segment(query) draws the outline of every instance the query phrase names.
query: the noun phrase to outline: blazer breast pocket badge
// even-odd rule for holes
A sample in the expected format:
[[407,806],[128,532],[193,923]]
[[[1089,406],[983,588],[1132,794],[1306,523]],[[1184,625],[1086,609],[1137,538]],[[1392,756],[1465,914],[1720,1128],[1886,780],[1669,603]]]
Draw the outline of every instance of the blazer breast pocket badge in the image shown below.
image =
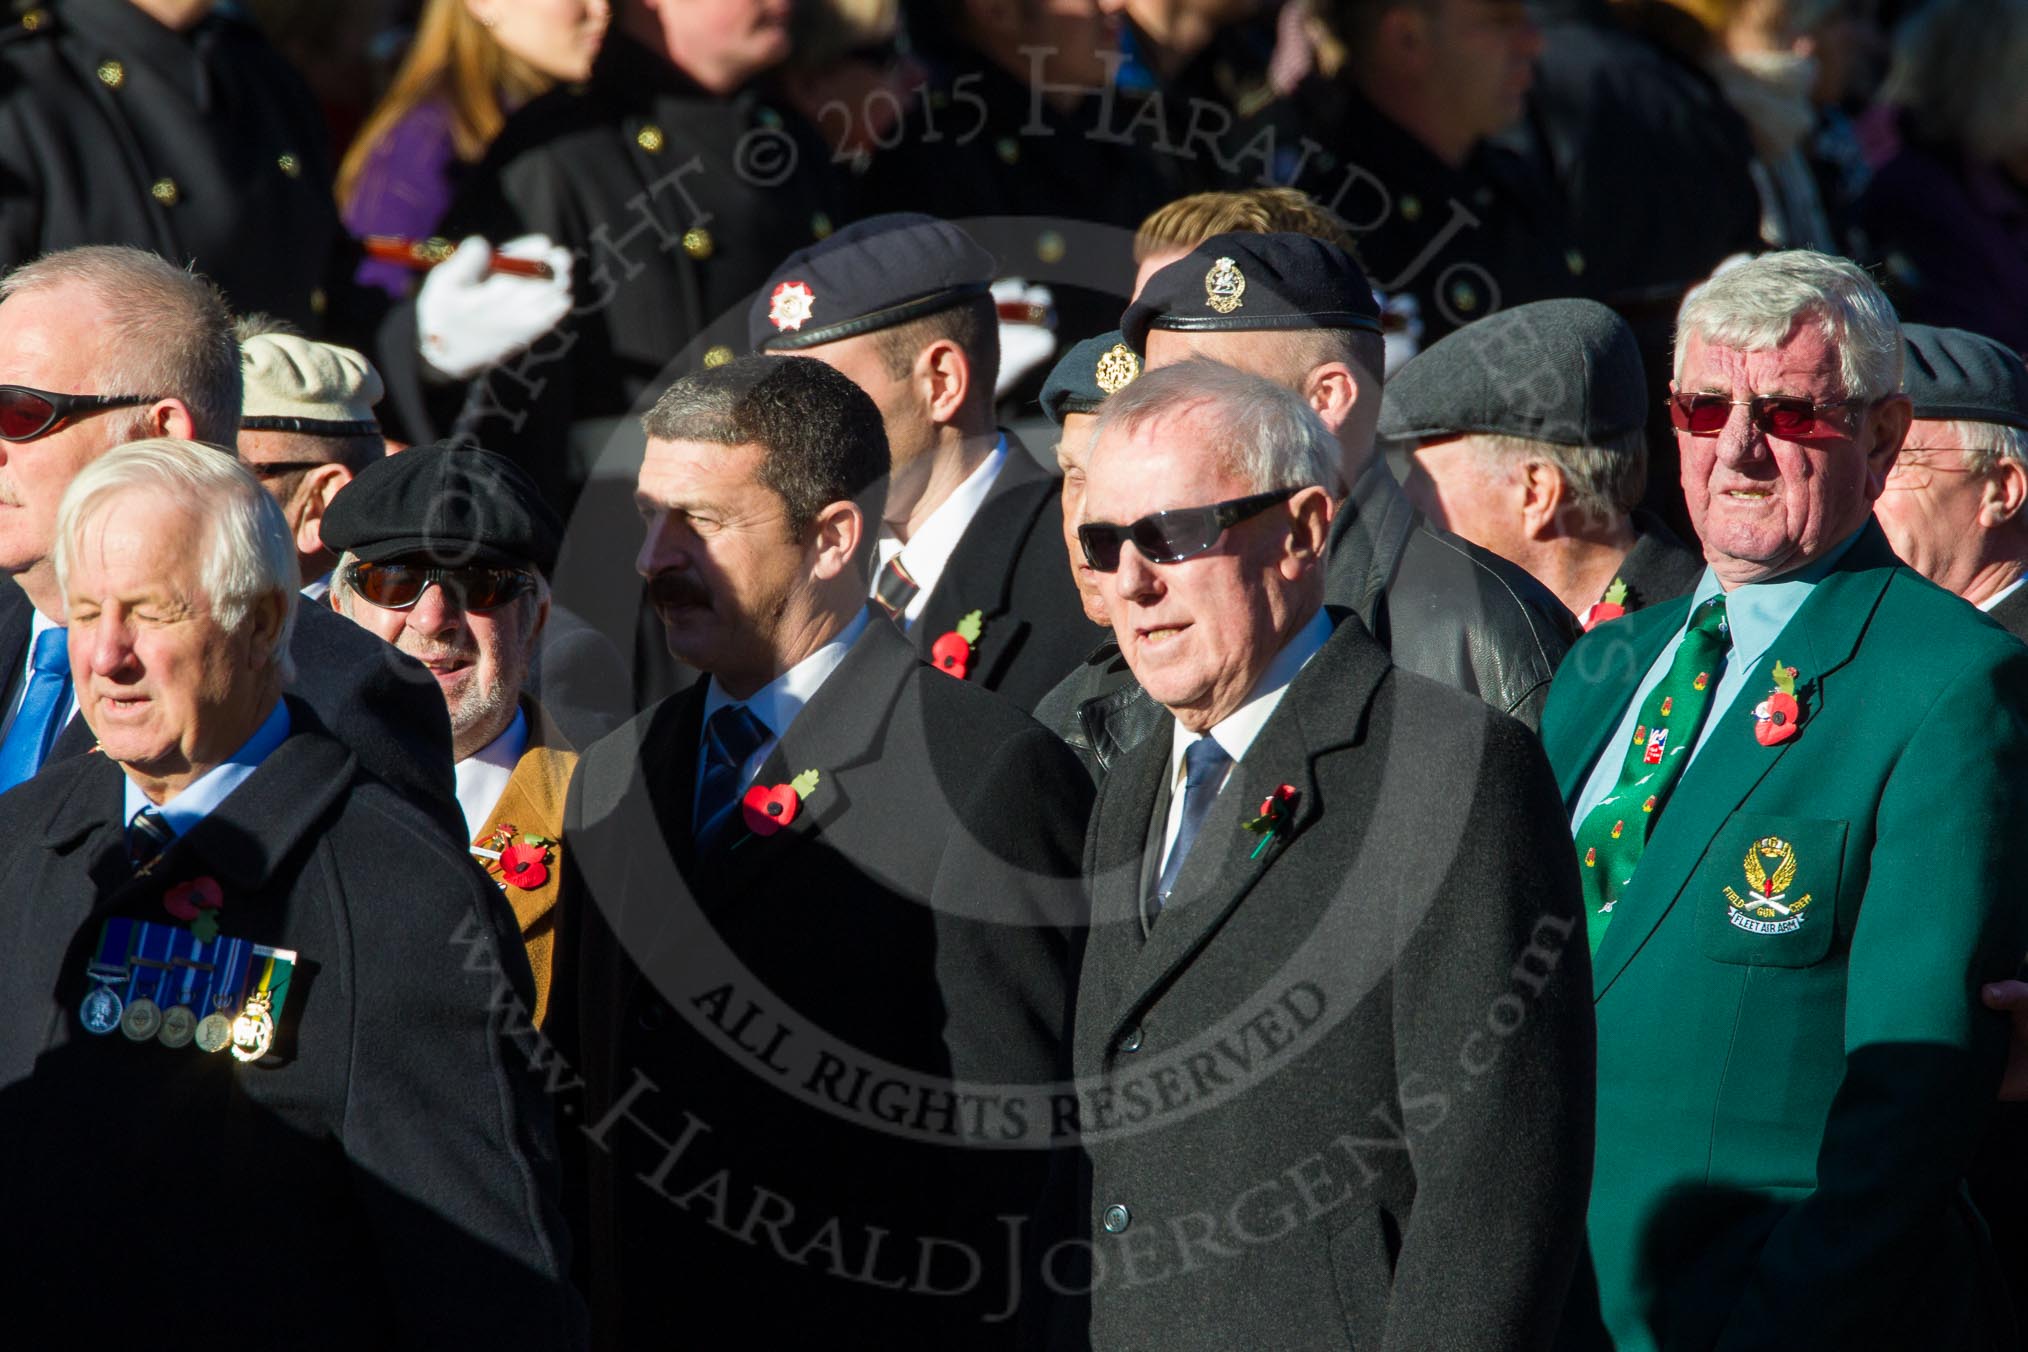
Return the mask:
[[1810,967],[1825,959],[1836,945],[1846,822],[1750,812],[1737,813],[1715,834],[1710,851],[1691,882],[1688,895],[1695,900],[1697,944],[1704,957],[1729,965],[1787,968]]
[[1729,907],[1729,924],[1756,935],[1789,934],[1803,927],[1812,898],[1807,891],[1797,895],[1793,890],[1800,859],[1794,846],[1780,835],[1766,835],[1754,841],[1747,849],[1742,864],[1744,891],[1729,885],[1722,888]]

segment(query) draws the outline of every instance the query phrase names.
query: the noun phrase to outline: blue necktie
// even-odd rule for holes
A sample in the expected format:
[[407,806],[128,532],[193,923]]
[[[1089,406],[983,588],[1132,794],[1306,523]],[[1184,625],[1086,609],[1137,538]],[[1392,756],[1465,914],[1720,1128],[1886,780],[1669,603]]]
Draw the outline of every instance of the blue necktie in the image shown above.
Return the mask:
[[32,777],[39,770],[61,726],[71,690],[71,680],[64,628],[49,628],[38,635],[33,646],[32,669],[18,714],[0,748],[0,792],[13,787]]
[[1218,797],[1227,771],[1232,764],[1231,758],[1213,737],[1204,736],[1186,748],[1184,755],[1185,775],[1184,804],[1177,834],[1165,861],[1156,890],[1149,903],[1150,915],[1159,915],[1165,905],[1197,835],[1212,805]]
[[742,767],[771,734],[765,724],[743,704],[728,704],[713,714],[704,727],[704,757],[696,816],[695,838],[700,856],[719,844],[730,826],[739,820],[737,810],[744,789]]

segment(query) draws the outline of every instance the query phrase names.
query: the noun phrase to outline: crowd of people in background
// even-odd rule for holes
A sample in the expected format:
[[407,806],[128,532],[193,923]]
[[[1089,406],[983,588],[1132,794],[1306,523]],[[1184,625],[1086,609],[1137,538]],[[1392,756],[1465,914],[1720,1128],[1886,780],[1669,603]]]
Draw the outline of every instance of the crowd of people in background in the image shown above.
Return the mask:
[[2013,1349],[2028,1335],[2028,200],[2028,0],[5,0],[0,32],[0,889],[0,1249],[22,1329],[183,1346],[256,1328],[308,1346],[1083,1348]]

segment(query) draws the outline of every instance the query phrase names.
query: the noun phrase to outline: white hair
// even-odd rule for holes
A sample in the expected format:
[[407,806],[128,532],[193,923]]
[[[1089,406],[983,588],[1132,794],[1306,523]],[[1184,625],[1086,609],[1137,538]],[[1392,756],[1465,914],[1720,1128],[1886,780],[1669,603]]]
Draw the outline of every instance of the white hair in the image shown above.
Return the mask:
[[[2028,430],[2010,425],[1974,420],[1936,420],[1948,439],[1968,452],[1970,459],[1969,469],[1978,474],[1990,473],[2002,458],[2010,458],[2028,468]],[[1915,440],[1916,434],[1912,429],[1909,440]]]
[[1673,372],[1680,382],[1686,349],[1693,334],[1709,344],[1744,352],[1768,351],[1782,345],[1799,323],[1815,322],[1823,340],[1837,352],[1844,396],[1868,402],[1892,396],[1901,389],[1904,354],[1899,318],[1883,292],[1865,271],[1850,261],[1809,250],[1787,250],[1764,254],[1723,270],[1688,294],[1678,314]]
[[1305,399],[1295,391],[1267,379],[1206,358],[1196,357],[1147,372],[1105,400],[1094,440],[1115,428],[1125,435],[1168,418],[1196,414],[1210,419],[1213,441],[1227,468],[1258,493],[1318,486],[1338,497],[1344,490],[1339,477],[1340,445]]
[[244,626],[255,604],[271,594],[283,597],[285,619],[276,636],[273,659],[285,683],[294,675],[287,655],[299,594],[298,560],[292,532],[276,501],[230,453],[198,442],[161,438],[129,443],[106,453],[77,473],[62,498],[56,521],[54,565],[59,588],[67,594],[71,553],[86,526],[132,493],[175,502],[204,524],[200,584],[216,621],[230,633]]

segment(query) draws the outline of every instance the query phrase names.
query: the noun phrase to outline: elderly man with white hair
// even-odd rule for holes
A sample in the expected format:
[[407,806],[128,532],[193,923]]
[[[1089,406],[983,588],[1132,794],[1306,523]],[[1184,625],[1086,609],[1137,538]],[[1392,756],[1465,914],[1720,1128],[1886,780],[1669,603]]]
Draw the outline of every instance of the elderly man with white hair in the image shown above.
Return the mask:
[[[1059,1310],[1058,1346],[1196,1348],[1546,1347],[1579,1254],[1590,1154],[1592,1036],[1576,879],[1549,770],[1528,730],[1471,696],[1397,668],[1356,615],[1323,605],[1339,446],[1300,393],[1212,361],[1191,358],[1144,375],[1107,400],[1091,456],[1079,533],[1127,664],[1167,715],[1161,730],[1115,760],[1094,811],[1086,860],[1092,915],[1074,1019],[1084,1179],[1059,1193],[1072,1212],[1069,1233],[1046,1246],[1042,1273],[1056,1289],[1089,1290],[1088,1307]],[[1071,1256],[1089,1253],[1091,1272],[1069,1274]]]
[[[158,438],[111,451],[75,476],[58,511],[54,561],[80,709],[103,753],[62,762],[0,800],[8,922],[0,963],[0,1138],[34,1164],[0,1180],[12,1314],[26,1328],[57,1328],[87,1310],[94,1329],[121,1342],[196,1344],[246,1320],[306,1330],[335,1345],[571,1346],[581,1334],[568,1284],[546,1104],[492,1008],[497,978],[525,1001],[531,994],[512,915],[496,888],[283,689],[297,598],[294,544],[279,508],[244,467],[198,443]],[[114,1287],[93,1256],[112,1236],[173,1235],[149,1260],[122,1264]]]
[[1871,515],[1911,425],[1900,327],[1880,288],[1855,264],[1802,250],[1761,255],[1693,291],[1680,316],[1670,401],[1687,504],[1708,565],[1692,594],[1592,631],[1564,660],[1541,729],[1565,798],[1585,896],[1598,1032],[1598,1147],[1589,1225],[1604,1331],[1617,1349],[1824,1347],[1989,1347],[2009,1325],[1993,1279],[1989,1238],[1961,1184],[1993,1102],[2008,1038],[2005,1020],[1978,1007],[1977,983],[2011,975],[2028,939],[2018,880],[2028,868],[2028,650],[1899,559]]

